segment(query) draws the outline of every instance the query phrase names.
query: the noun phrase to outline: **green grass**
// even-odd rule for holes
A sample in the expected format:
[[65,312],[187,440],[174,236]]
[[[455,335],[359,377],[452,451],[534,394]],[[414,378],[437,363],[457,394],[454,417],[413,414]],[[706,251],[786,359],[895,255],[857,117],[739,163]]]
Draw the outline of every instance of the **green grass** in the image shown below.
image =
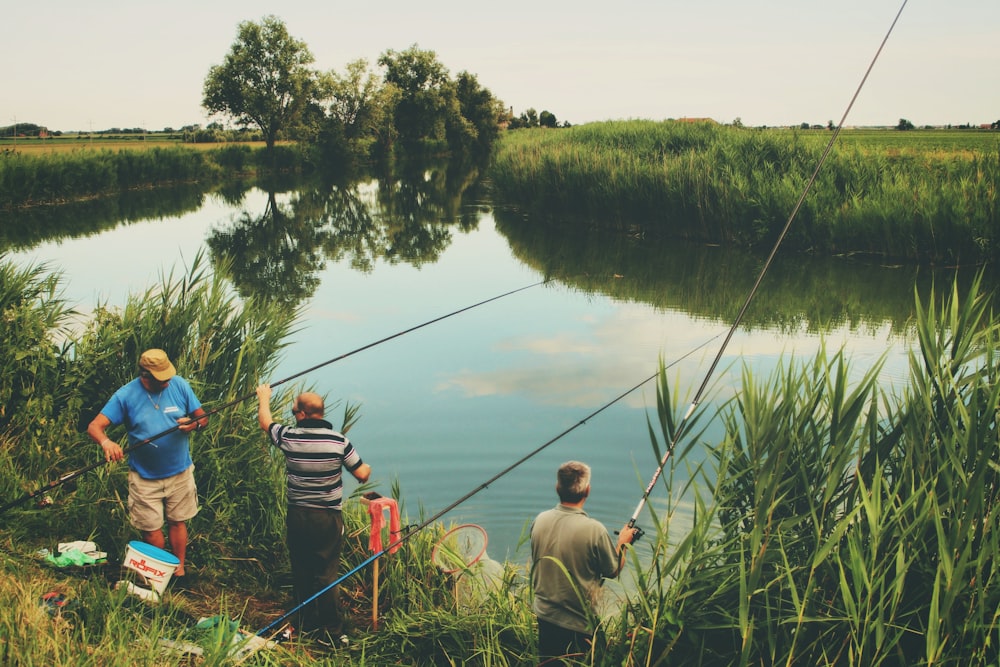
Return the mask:
[[[978,129],[920,129],[908,131],[899,131],[892,129],[849,128],[842,131],[837,141],[841,143],[875,150],[930,151],[952,152],[959,155],[975,152],[987,152],[996,151],[1000,142],[1000,132]],[[824,133],[824,138],[829,139],[828,133]]]
[[770,378],[757,378],[745,371],[743,387],[725,414],[727,437],[722,443],[708,443],[715,465],[701,471],[701,504],[691,533],[674,537],[674,560],[659,570],[671,583],[659,586],[654,608],[634,607],[629,623],[649,630],[662,641],[648,664],[739,665],[770,664],[904,665],[923,664],[996,664],[1000,609],[997,523],[1000,474],[996,417],[1000,396],[996,379],[999,324],[975,286],[968,295],[953,291],[922,305],[917,321],[921,346],[912,353],[910,385],[898,395],[885,395],[877,385],[877,366],[853,387],[847,382],[849,361],[838,354],[821,352],[814,360],[790,360]]
[[[589,124],[556,131],[522,130],[505,135],[488,173],[500,201],[540,219],[558,218],[704,242],[770,249],[798,202],[831,134],[824,131],[761,130],[675,122],[618,121]],[[783,242],[790,250],[828,254],[868,254],[882,257],[947,265],[978,264],[996,259],[1000,249],[996,231],[1000,225],[997,196],[1000,179],[1000,149],[994,132],[956,133],[968,142],[946,146],[915,143],[901,149],[896,136],[912,133],[886,131],[885,139],[866,133],[836,145]]]
[[142,146],[142,150],[111,143],[90,149],[60,150],[41,152],[0,152],[0,209],[11,209],[105,197],[126,191],[195,182],[213,185],[238,176],[265,172],[302,170],[306,158],[298,146],[276,146],[274,156],[268,155],[264,149],[246,144],[212,144],[212,150],[200,150],[174,143]]

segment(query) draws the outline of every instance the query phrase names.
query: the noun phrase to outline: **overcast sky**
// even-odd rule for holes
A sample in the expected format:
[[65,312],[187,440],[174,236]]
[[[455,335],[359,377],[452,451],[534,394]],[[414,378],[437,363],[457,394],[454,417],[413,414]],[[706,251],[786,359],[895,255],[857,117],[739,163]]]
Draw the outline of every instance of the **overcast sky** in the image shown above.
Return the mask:
[[[40,0],[6,3],[0,14],[0,127],[26,121],[64,131],[143,127],[154,130],[210,121],[201,106],[203,82],[210,67],[221,63],[236,36],[238,23],[274,14],[314,53],[316,69],[342,72],[349,61],[365,57],[373,66],[386,49],[401,51],[415,44],[433,52],[452,75],[467,70],[517,115],[531,107],[575,124],[610,119],[708,117],[727,124],[738,117],[747,126],[838,123],[901,5],[903,0],[842,0],[836,3],[807,0],[641,0],[549,2],[452,0],[309,1],[208,0],[155,3],[142,0]],[[1000,1],[996,0],[909,1],[847,120],[847,125],[894,125],[903,117],[919,126],[993,122],[1000,118]]]

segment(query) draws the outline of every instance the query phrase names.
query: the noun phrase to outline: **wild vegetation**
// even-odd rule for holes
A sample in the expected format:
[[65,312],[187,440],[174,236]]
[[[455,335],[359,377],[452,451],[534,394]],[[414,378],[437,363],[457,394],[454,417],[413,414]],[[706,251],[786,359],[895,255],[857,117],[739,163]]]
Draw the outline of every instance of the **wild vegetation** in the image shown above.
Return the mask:
[[308,160],[297,146],[278,145],[270,156],[266,156],[261,148],[243,144],[213,144],[213,151],[197,150],[186,145],[159,147],[137,150],[131,148],[63,151],[25,154],[17,153],[0,153],[0,209],[22,208],[42,204],[56,204],[118,195],[125,192],[165,186],[195,183],[210,185],[271,171],[301,171]]
[[[524,211],[543,217],[555,216],[676,238],[770,249],[816,168],[829,134],[753,129],[671,121],[661,122],[634,120],[581,125],[554,132],[539,129],[512,133],[501,143],[489,173],[499,197]],[[902,150],[895,141],[897,133],[887,132],[892,143],[883,147],[879,139],[839,142],[825,164],[783,244],[789,249],[829,254],[865,253],[882,257],[946,265],[979,264],[1000,256],[998,189],[1000,182],[1000,146],[994,132],[977,133],[981,143],[962,149]]]
[[[953,288],[918,302],[919,347],[912,353],[909,384],[896,395],[880,390],[875,367],[856,383],[848,383],[850,361],[835,353],[788,361],[770,378],[744,373],[744,386],[720,414],[693,413],[668,464],[626,572],[627,602],[604,620],[593,653],[577,660],[586,665],[658,665],[841,664],[845,665],[996,664],[1000,593],[997,577],[1000,450],[997,445],[999,328],[978,280],[966,294]],[[287,565],[282,544],[282,470],[255,427],[252,402],[240,402],[273,367],[291,323],[261,303],[237,301],[223,280],[205,271],[197,258],[184,277],[169,277],[119,310],[99,306],[91,317],[79,318],[59,298],[59,279],[44,267],[22,268],[0,263],[0,406],[0,498],[17,499],[94,460],[97,451],[80,430],[108,394],[133,375],[136,354],[153,340],[167,348],[208,406],[228,404],[196,438],[194,458],[204,508],[192,524],[191,559],[196,577],[189,591],[170,591],[161,605],[149,606],[110,585],[120,572],[106,569],[73,574],[47,568],[34,555],[61,540],[92,539],[113,556],[134,536],[125,519],[124,466],[105,467],[47,491],[51,506],[24,503],[2,514],[0,657],[23,664],[191,664],[191,658],[163,650],[157,639],[195,640],[208,647],[199,664],[227,664],[230,634],[195,637],[191,628],[202,615],[231,618],[249,632],[265,628],[288,608]],[[330,656],[307,642],[294,641],[256,652],[244,664],[432,664],[509,665],[533,662],[534,634],[524,571],[508,566],[504,585],[473,609],[457,606],[452,582],[431,566],[429,552],[442,527],[432,524],[408,539],[398,554],[382,557],[379,631],[371,631],[373,569],[368,567],[364,510],[349,501],[346,568],[360,568],[343,584],[355,623],[353,649]],[[675,437],[681,414],[666,371],[660,370],[657,414],[650,415],[651,463]],[[700,465],[682,488],[673,473],[695,449],[711,453]],[[727,433],[721,442],[704,442],[699,429],[708,419],[723,419]],[[54,589],[72,603],[54,611],[41,597]],[[343,406],[345,429],[358,417],[355,406]]]

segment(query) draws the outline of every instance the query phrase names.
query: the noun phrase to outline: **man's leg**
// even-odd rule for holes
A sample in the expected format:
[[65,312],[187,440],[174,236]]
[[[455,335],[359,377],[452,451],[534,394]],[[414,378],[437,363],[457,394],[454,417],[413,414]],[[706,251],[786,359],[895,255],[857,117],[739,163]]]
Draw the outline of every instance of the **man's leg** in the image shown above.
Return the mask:
[[[323,515],[321,533],[325,537],[318,546],[317,554],[319,561],[316,584],[318,589],[325,588],[338,579],[344,527],[340,510],[329,510]],[[317,600],[319,620],[332,638],[337,639],[345,630],[339,595],[339,586],[335,586]]]
[[143,541],[162,550],[165,546],[165,539],[162,529],[164,518],[163,514],[164,498],[162,483],[157,480],[144,480],[135,471],[130,471],[128,476],[129,482],[129,489],[128,502],[130,519],[133,526],[141,532]]
[[143,541],[156,547],[161,549],[165,549],[165,539],[162,530],[158,529],[154,531],[142,531]]
[[186,576],[186,550],[189,538],[186,522],[194,517],[199,510],[196,485],[194,477],[194,466],[192,465],[185,471],[165,481],[166,493],[164,501],[164,510],[167,526],[167,536],[169,540],[170,549],[180,562],[174,573],[177,577]]
[[[186,522],[180,521],[181,522],[168,521],[168,534],[171,550],[180,562],[174,572],[175,576],[185,576],[185,563],[186,549],[188,538],[188,532],[186,526]],[[162,533],[158,533],[162,542]]]
[[540,662],[549,665],[565,664],[554,658],[581,653],[581,647],[586,635],[562,627],[538,618],[538,653]]

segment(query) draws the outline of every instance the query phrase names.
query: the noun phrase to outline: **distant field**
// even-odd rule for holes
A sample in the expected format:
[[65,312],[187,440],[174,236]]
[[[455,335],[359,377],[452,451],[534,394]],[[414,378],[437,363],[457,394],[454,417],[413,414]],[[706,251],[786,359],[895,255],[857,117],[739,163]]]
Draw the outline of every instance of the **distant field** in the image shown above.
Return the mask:
[[[184,143],[179,136],[153,134],[144,137],[132,135],[124,136],[96,136],[91,138],[72,136],[53,137],[42,139],[34,138],[0,139],[0,152],[11,150],[19,153],[30,154],[68,152],[80,150],[148,150],[154,148],[177,147],[191,148],[193,150],[211,150],[235,143],[237,142],[219,143]],[[251,146],[263,146],[265,142],[239,142]]]
[[904,151],[927,152],[943,152],[987,151],[996,150],[1000,144],[1000,131],[973,129],[966,130],[946,129],[921,129],[906,131],[900,131],[892,129],[844,129],[838,137],[838,143],[863,147],[867,146]]
[[[995,151],[1000,149],[1000,132],[980,129],[919,129],[904,131],[882,128],[849,128],[841,131],[837,141],[839,145],[897,150],[903,153],[953,153],[960,154],[972,151]],[[152,133],[144,137],[140,135],[66,135],[43,139],[22,137],[17,139],[0,138],[0,152],[11,150],[26,154],[60,152],[79,150],[141,150],[157,147],[181,146],[197,150],[210,150],[228,145],[224,143],[183,143],[180,134]],[[784,133],[795,130],[802,136],[825,142],[830,138],[827,130],[800,130],[774,129],[769,131]],[[240,142],[253,146],[264,146],[263,142]]]

